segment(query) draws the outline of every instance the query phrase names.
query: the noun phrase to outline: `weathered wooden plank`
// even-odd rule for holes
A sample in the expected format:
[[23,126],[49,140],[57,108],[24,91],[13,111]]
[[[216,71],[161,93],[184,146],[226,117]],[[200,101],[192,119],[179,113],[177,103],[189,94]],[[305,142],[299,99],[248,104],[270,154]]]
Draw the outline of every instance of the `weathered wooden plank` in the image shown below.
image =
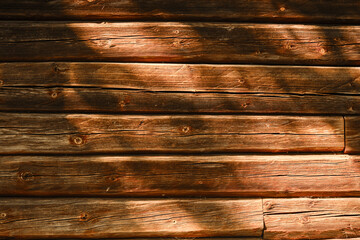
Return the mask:
[[0,61],[50,61],[63,60],[98,61],[102,60],[111,61],[179,62],[254,63],[289,64],[358,65],[360,61],[360,55],[358,41],[360,37],[360,26],[327,26],[305,25],[275,24],[246,24],[224,23],[200,23],[190,22],[178,23],[172,22],[155,23],[151,22],[113,23],[85,23],[63,22],[0,22]]
[[356,156],[340,155],[218,155],[214,156],[124,156],[120,157],[100,156],[72,157],[60,156],[4,156],[0,157],[0,193],[4,196],[165,196],[223,196],[261,197],[336,196],[360,196],[360,185],[358,181],[360,174],[359,167],[360,157]]
[[84,198],[78,199],[33,199],[1,198],[0,203],[1,218],[0,223],[0,237],[25,238],[73,238],[77,237],[86,238],[149,237],[202,237],[219,236],[223,237],[230,236],[260,236],[263,228],[262,200],[230,200],[218,199],[208,200],[204,199],[182,200],[144,200],[122,199],[88,199]]
[[112,112],[226,112],[265,113],[355,114],[360,112],[359,96],[353,94],[360,92],[360,68],[352,67],[317,67],[230,65],[156,64],[86,63],[1,63],[0,68],[0,76],[2,88],[0,88],[0,110],[53,111],[61,112],[65,111]]
[[[215,237],[207,238],[201,237],[200,240],[262,240],[262,238],[258,237]],[[175,238],[167,238],[161,237],[163,238],[135,238],[137,239],[131,238],[111,238],[111,240],[172,240]],[[184,238],[176,237],[176,239],[183,240],[191,240],[196,239],[198,238],[190,237],[192,238],[188,237]],[[71,239],[68,238],[64,239],[55,239],[58,240],[79,240],[77,239]],[[89,239],[91,238],[81,238],[84,239]],[[95,239],[98,240],[105,240],[103,239]],[[92,238],[90,239],[92,240],[96,240]],[[351,239],[349,240],[353,240],[355,239]],[[339,240],[338,238],[337,240]],[[355,240],[357,240],[356,238]]]
[[141,151],[146,152],[248,152],[284,152],[293,151],[308,152],[317,151],[321,152],[334,151],[342,151],[344,147],[344,125],[342,117],[310,117],[282,116],[213,116],[209,115],[187,116],[138,116],[62,114],[19,114],[3,113],[0,117],[0,137],[1,153],[99,153],[112,152],[116,153]]
[[346,116],[345,119],[345,152],[348,153],[360,153],[360,117],[358,116]]
[[264,218],[266,229],[264,233],[264,239],[309,239],[348,238],[360,236],[360,198],[345,198],[323,199],[312,199],[264,199]]
[[52,88],[19,88],[5,87],[0,90],[0,110],[11,111],[79,112],[108,113],[124,112],[137,113],[274,113],[281,114],[285,113],[304,114],[360,114],[360,95],[315,94],[290,94],[268,93],[248,94],[244,93],[208,92],[163,92],[139,90],[76,88],[64,88],[60,87]]
[[[213,238],[203,238],[203,237],[199,240],[262,240],[262,238],[254,237],[222,237],[224,238],[219,237]],[[136,238],[136,240],[173,240],[175,238]],[[134,238],[111,238],[111,240],[135,240]],[[192,240],[195,238],[182,238],[176,237],[176,239],[183,240]],[[66,240],[79,240],[77,239],[69,239],[67,238]],[[66,239],[56,239],[59,240],[64,240]],[[98,240],[104,240],[102,239],[95,239]],[[84,238],[87,239],[89,238]],[[84,239],[83,237],[82,239]],[[352,238],[351,240],[353,240]]]
[[252,93],[294,93],[303,94],[332,93],[355,94],[360,91],[360,67],[293,66],[249,65],[195,64],[168,64],[85,62],[18,62],[14,63],[0,63],[0,78],[2,87],[83,87],[106,88],[151,91],[211,92]]
[[7,0],[2,0],[0,4],[0,18],[5,19],[71,19],[92,20],[101,19],[124,20],[139,20],[143,19],[164,20],[209,20],[214,21],[224,20],[247,21],[260,21],[283,22],[293,21],[298,22],[360,22],[360,18],[358,14],[360,10],[359,4],[356,0],[328,1],[315,0],[311,1],[307,0],[290,0],[292,1],[278,0],[274,1],[268,0],[255,0],[251,1],[239,0],[199,0],[195,1],[177,0],[135,0],[127,1],[107,0],[87,1],[73,0],[53,1],[31,0],[19,0],[15,1]]

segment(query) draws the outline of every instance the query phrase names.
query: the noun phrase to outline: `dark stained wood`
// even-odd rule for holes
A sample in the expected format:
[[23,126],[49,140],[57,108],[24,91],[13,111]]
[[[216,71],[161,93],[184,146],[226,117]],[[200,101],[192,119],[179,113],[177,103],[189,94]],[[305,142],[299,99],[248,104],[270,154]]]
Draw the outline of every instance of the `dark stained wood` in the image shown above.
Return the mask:
[[346,238],[358,237],[360,234],[360,198],[345,198],[323,199],[309,199],[264,199],[264,218],[266,229],[264,233],[264,239],[313,239]]
[[52,22],[0,22],[0,52],[5,53],[0,55],[0,61],[53,61],[57,60],[102,61],[171,62],[243,63],[300,64],[345,65],[360,65],[360,55],[358,41],[360,37],[360,26],[327,26],[305,25],[273,24],[202,23],[188,22],[181,23],[170,22],[156,23],[152,22],[94,23]]
[[227,112],[248,113],[287,113],[336,114],[355,114],[360,113],[360,97],[354,94],[360,92],[360,68],[352,67],[310,67],[276,66],[232,65],[155,64],[82,63],[1,63],[0,68],[0,76],[2,88],[0,86],[0,109],[9,111],[38,111],[73,112],[78,111],[89,112],[192,112],[223,113]]
[[360,187],[358,181],[360,174],[360,156],[339,155],[217,155],[215,156],[125,156],[121,157],[99,156],[70,157],[66,156],[4,156],[0,157],[0,193],[4,196],[155,196],[222,196],[262,197],[335,196],[360,196]]
[[358,116],[346,116],[345,119],[345,152],[348,153],[360,153],[360,117]]
[[1,153],[103,153],[110,152],[117,153],[142,151],[143,152],[269,152],[287,152],[291,151],[314,152],[343,151],[344,146],[344,123],[342,117],[310,117],[282,116],[237,116],[217,115],[180,116],[92,115],[70,114],[20,114],[2,113],[0,117],[0,137]]
[[5,19],[69,19],[94,20],[98,19],[113,20],[141,20],[145,19],[162,20],[206,20],[217,21],[222,20],[286,22],[290,21],[299,22],[350,22],[348,23],[360,22],[359,14],[360,10],[359,3],[355,0],[330,1],[312,0],[293,0],[289,1],[283,0],[254,0],[250,1],[242,0],[199,0],[195,1],[179,0],[132,0],[128,1],[108,0],[85,1],[79,0],[46,1],[40,0],[2,0],[0,3],[0,18]]
[[202,237],[219,236],[223,237],[230,236],[261,236],[263,227],[262,203],[260,199],[228,200],[221,199],[215,200],[198,199],[186,200],[145,200],[123,199],[90,199],[84,198],[76,199],[37,199],[1,198],[0,203],[0,237],[25,238],[84,238],[149,237]]

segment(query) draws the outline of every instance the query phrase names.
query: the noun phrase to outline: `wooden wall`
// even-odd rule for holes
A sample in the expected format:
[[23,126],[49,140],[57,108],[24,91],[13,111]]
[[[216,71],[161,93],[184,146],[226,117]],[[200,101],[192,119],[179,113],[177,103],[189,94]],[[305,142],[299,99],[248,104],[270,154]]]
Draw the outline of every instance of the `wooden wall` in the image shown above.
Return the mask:
[[360,107],[360,2],[356,0],[252,0],[15,0],[0,0],[0,238],[11,239],[119,238],[148,240],[154,238],[158,240],[191,238],[240,240],[271,239],[340,239],[360,237],[360,155]]

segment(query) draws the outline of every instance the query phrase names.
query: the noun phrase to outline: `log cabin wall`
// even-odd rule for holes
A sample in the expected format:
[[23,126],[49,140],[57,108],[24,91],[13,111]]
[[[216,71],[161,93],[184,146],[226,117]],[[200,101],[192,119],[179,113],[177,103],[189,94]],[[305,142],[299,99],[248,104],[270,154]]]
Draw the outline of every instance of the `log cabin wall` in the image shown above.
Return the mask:
[[94,239],[120,238],[135,239],[201,238],[208,240],[225,238],[233,240],[253,239],[336,239],[360,237],[360,141],[360,2],[356,0],[252,0],[28,0],[0,0],[0,239]]

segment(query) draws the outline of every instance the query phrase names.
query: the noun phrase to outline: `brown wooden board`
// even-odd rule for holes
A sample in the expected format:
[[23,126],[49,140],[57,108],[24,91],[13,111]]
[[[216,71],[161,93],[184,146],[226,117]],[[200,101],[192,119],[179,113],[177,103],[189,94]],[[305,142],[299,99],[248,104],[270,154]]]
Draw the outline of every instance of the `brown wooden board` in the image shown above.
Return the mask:
[[90,23],[60,22],[16,22],[0,22],[0,61],[52,61],[59,60],[98,61],[102,60],[111,61],[162,62],[256,63],[285,64],[298,64],[347,65],[360,65],[360,54],[358,42],[360,35],[360,26],[328,26],[306,25],[276,24],[240,24],[234,23],[154,22]]
[[351,117],[347,116],[345,118],[345,141],[346,139],[345,146],[345,152],[348,153],[360,153],[360,117],[356,116]]
[[287,113],[298,114],[360,114],[360,96],[354,95],[318,94],[305,95],[293,94],[273,94],[261,93],[257,94],[211,93],[202,93],[188,92],[184,93],[172,92],[148,92],[148,91],[81,88],[11,88],[5,87],[0,90],[0,110],[7,111],[65,112],[96,113],[258,113],[283,114]]
[[101,153],[110,152],[114,153],[135,152],[253,152],[317,152],[342,151],[344,147],[344,122],[342,117],[310,117],[282,116],[235,116],[223,115],[171,116],[107,115],[59,114],[23,114],[1,113],[0,118],[0,153],[14,154],[21,153]]
[[2,198],[0,202],[0,237],[25,238],[84,238],[149,237],[204,237],[217,236],[221,237],[232,236],[261,236],[263,228],[263,222],[262,203],[261,199],[226,200],[221,199],[159,200],[107,199],[70,198],[64,199],[59,198],[51,199],[36,199],[28,198],[24,199]]
[[336,67],[314,66],[290,66],[215,64],[182,64],[128,63],[84,62],[18,62],[14,63],[0,63],[0,71],[1,87],[80,87],[133,90],[174,92],[203,92],[236,93],[292,93],[303,94],[330,93],[355,94],[360,92],[360,67]]
[[338,196],[360,196],[360,185],[357,180],[360,176],[360,157],[343,155],[220,155],[208,156],[124,156],[120,157],[102,156],[86,156],[82,157],[66,156],[0,156],[0,192],[2,196],[148,196],[216,196],[220,197],[229,196],[254,197],[291,197],[306,196],[311,197]]
[[312,0],[293,0],[289,1],[283,0],[254,0],[250,1],[242,0],[199,0],[195,1],[179,0],[132,0],[128,1],[106,0],[90,0],[86,1],[76,0],[48,1],[38,0],[2,0],[0,3],[0,18],[5,19],[50,19],[113,20],[142,20],[146,19],[161,20],[202,20],[219,21],[223,20],[244,21],[295,22],[350,22],[348,23],[360,22],[359,12],[360,8],[358,1],[354,0],[330,1]]
[[8,111],[43,111],[66,112],[165,112],[244,113],[351,114],[360,113],[360,97],[356,95],[360,90],[360,68],[354,67],[311,67],[236,65],[152,64],[92,63],[65,63],[0,63],[0,109]]
[[323,199],[309,199],[264,199],[264,220],[266,229],[264,233],[264,239],[313,239],[346,238],[358,237],[360,233],[360,198],[345,198]]

